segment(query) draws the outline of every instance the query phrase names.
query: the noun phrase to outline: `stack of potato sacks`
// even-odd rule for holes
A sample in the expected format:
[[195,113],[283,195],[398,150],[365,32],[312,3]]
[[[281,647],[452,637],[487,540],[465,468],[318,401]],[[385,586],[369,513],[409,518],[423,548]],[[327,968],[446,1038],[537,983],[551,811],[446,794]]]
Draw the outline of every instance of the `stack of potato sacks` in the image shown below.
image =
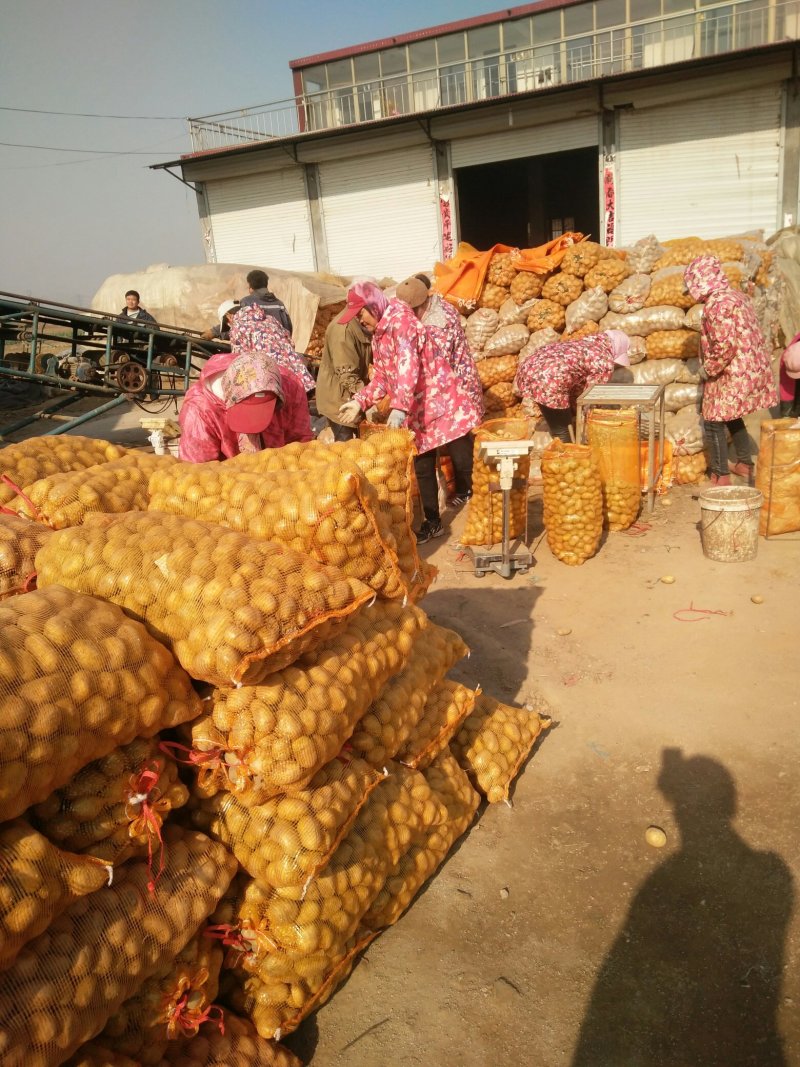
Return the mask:
[[433,576],[420,563],[409,527],[411,435],[388,430],[365,441],[332,446],[310,443],[200,466],[118,450],[101,458],[80,438],[59,442],[60,472],[28,464],[38,445],[0,448],[0,469],[13,482],[0,519],[0,559],[5,559],[0,688],[4,712],[0,726],[0,969],[0,1062],[11,1067],[244,1063],[291,1065],[298,1061],[274,1041],[330,996],[372,937],[396,921],[474,818],[481,791],[492,801],[506,800],[511,782],[549,719],[532,710],[503,705],[445,676],[467,650],[458,634],[432,623],[416,604]]
[[[546,276],[516,269],[514,253],[494,255],[479,302],[481,306],[465,320],[465,331],[483,383],[487,419],[520,414],[520,403],[511,388],[518,364],[534,350],[556,339],[572,340],[607,329],[622,329],[631,337],[632,378],[635,382],[665,384],[668,418],[665,430],[675,455],[673,475],[677,483],[701,481],[706,468],[699,408],[702,386],[698,372],[699,336],[702,309],[683,290],[683,270],[698,254],[718,255],[733,286],[752,293],[757,309],[766,307],[766,293],[773,284],[772,255],[758,234],[704,241],[692,237],[660,242],[654,236],[645,237],[628,249],[609,249],[587,240],[567,250],[558,270]],[[535,409],[523,412],[537,417]]]

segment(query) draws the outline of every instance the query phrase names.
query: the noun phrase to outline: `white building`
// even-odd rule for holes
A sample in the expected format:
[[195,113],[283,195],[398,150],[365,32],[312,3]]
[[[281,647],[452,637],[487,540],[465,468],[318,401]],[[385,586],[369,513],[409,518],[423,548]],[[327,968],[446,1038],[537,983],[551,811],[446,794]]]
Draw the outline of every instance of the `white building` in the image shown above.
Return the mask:
[[158,168],[176,171],[196,188],[207,261],[259,263],[284,269],[403,276],[449,256],[460,239],[485,249],[497,242],[521,246],[537,245],[570,228],[590,233],[607,245],[623,245],[653,231],[663,238],[685,235],[716,236],[761,228],[769,232],[797,221],[800,168],[800,0],[544,0],[495,13],[291,62],[295,97],[278,103],[190,120],[193,152]]

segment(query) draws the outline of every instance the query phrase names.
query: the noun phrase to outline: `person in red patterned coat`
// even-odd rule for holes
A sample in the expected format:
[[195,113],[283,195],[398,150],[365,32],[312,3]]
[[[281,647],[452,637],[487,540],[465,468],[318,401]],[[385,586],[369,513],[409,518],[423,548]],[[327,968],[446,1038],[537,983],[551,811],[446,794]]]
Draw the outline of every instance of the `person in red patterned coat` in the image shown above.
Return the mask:
[[629,339],[623,331],[610,330],[577,340],[554,342],[540,348],[525,359],[519,366],[514,384],[515,392],[525,399],[534,401],[539,407],[552,436],[570,442],[570,426],[578,397],[590,385],[608,383],[617,366],[629,366]]

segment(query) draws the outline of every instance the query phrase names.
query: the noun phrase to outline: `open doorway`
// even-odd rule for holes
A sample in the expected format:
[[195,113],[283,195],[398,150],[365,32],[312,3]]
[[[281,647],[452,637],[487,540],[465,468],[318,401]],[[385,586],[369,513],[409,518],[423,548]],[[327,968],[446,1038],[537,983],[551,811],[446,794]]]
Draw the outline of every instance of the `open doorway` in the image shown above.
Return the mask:
[[460,168],[455,171],[458,205],[460,239],[480,249],[488,249],[498,242],[518,247],[536,247],[569,230],[577,230],[598,240],[600,231],[598,147],[586,148]]

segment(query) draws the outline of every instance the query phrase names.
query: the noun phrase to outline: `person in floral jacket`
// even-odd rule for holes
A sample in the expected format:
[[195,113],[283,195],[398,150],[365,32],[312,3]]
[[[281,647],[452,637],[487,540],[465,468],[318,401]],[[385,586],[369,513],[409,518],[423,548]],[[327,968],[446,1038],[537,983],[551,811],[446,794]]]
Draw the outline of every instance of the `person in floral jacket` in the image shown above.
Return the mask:
[[466,389],[478,408],[483,412],[484,407],[483,390],[475,361],[470,351],[460,315],[454,306],[439,294],[432,291],[430,278],[423,274],[413,276],[423,283],[429,291],[426,302],[414,310],[422,323],[431,341],[448,361],[457,377]]
[[[778,399],[771,367],[769,347],[758,322],[752,302],[744,293],[732,289],[719,260],[710,254],[694,258],[684,272],[685,285],[692,299],[704,305],[701,329],[701,376],[705,382],[702,404],[702,412],[711,462],[711,481],[718,485],[730,485],[730,472],[742,477],[753,485],[753,461],[749,437],[743,419],[744,415],[776,404]],[[726,430],[730,431],[737,458],[735,463],[729,464]]]
[[316,384],[303,359],[294,349],[291,337],[272,315],[261,304],[256,303],[241,306],[233,317],[230,327],[231,352],[261,352],[266,354],[280,366],[293,373],[300,381],[307,393],[313,391]]
[[[418,453],[415,467],[425,519],[416,537],[421,544],[442,534],[436,475],[436,449],[447,444],[456,471],[461,471],[461,482],[457,473],[456,492],[460,495],[471,491],[472,430],[480,424],[482,412],[415,314],[410,303],[419,306],[428,298],[423,282],[413,279],[398,286],[398,295],[390,301],[373,334],[373,359],[374,375],[370,383],[340,409],[340,420],[346,424],[354,423],[362,412],[387,395],[393,407],[387,424],[391,427],[405,426],[413,432]],[[469,485],[465,481],[469,469]]]
[[534,401],[540,408],[551,435],[566,442],[570,442],[570,425],[578,397],[590,385],[608,383],[617,366],[629,366],[629,339],[623,331],[610,330],[573,341],[561,341],[542,346],[525,359],[519,366],[514,384],[515,392],[525,399]]

